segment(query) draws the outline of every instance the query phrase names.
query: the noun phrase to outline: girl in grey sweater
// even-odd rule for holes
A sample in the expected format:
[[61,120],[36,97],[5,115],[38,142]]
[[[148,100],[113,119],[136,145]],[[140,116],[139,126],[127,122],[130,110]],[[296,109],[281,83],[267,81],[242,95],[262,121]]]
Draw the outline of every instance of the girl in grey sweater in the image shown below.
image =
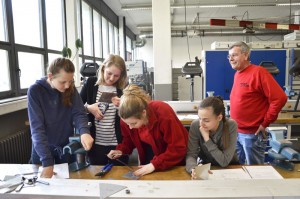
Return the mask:
[[198,109],[198,113],[199,119],[193,121],[190,128],[189,133],[188,149],[186,159],[186,171],[191,173],[193,179],[194,173],[194,168],[199,164],[203,164],[210,163],[217,166],[226,167],[231,163],[236,163],[237,161],[236,151],[237,129],[237,125],[235,121],[225,117],[225,109],[222,97],[217,97],[209,97],[203,100],[200,104]]

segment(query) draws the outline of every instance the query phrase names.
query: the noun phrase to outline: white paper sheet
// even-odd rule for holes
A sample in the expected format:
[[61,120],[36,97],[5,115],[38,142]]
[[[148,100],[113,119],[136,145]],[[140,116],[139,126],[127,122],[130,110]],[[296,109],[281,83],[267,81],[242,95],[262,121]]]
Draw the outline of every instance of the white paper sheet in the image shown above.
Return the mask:
[[283,179],[283,177],[271,166],[243,166],[244,170],[248,172],[252,179]]
[[241,168],[237,169],[225,169],[215,170],[211,170],[212,174],[209,174],[209,176],[208,180],[225,179],[251,179],[251,176],[245,171]]

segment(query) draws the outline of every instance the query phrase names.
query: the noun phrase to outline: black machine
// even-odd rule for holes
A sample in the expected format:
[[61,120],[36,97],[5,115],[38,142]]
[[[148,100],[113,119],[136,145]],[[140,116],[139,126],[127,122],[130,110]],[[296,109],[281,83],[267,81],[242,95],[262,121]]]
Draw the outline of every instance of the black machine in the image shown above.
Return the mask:
[[188,78],[186,79],[191,79],[190,90],[190,100],[193,101],[194,101],[194,76],[201,76],[201,75],[203,71],[200,65],[201,63],[201,59],[200,61],[196,55],[195,60],[195,62],[188,62],[183,66],[181,72]]
[[97,72],[99,68],[99,65],[97,63],[93,63],[89,62],[87,63],[83,63],[80,69],[80,73],[82,76],[81,80],[84,82],[85,82],[88,77],[95,76],[97,75]]

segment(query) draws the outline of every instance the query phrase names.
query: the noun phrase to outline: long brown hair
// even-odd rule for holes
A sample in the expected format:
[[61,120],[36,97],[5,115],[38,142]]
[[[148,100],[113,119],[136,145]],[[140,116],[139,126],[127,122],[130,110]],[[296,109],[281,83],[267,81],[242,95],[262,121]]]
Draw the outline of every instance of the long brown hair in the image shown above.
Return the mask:
[[103,63],[101,65],[98,71],[98,79],[96,83],[96,85],[100,85],[104,84],[105,81],[104,76],[104,70],[105,68],[109,68],[110,66],[115,65],[121,72],[121,74],[119,80],[117,81],[115,86],[120,89],[123,89],[127,84],[127,72],[125,62],[123,58],[118,55],[110,54],[107,59],[105,59]]
[[[75,68],[74,65],[71,60],[64,58],[56,58],[56,59],[52,61],[48,67],[47,71],[48,75],[50,73],[54,76],[60,73],[61,69],[62,69],[67,73],[73,73],[75,72]],[[72,104],[71,99],[74,93],[75,88],[74,81],[67,90],[63,93],[62,94],[62,101],[65,106],[71,106]]]
[[223,126],[222,131],[222,143],[225,150],[228,147],[229,143],[229,128],[227,122],[226,123],[225,108],[224,103],[222,97],[218,96],[211,96],[213,97],[208,97],[206,98],[202,101],[201,102],[198,108],[198,109],[209,108],[207,107],[212,107],[213,111],[213,113],[215,116],[219,116],[221,113],[222,115]]
[[130,117],[133,117],[141,120],[143,111],[148,109],[148,103],[150,100],[150,96],[140,87],[136,85],[132,84],[131,84],[124,89],[119,108],[119,114],[121,118],[126,119]]

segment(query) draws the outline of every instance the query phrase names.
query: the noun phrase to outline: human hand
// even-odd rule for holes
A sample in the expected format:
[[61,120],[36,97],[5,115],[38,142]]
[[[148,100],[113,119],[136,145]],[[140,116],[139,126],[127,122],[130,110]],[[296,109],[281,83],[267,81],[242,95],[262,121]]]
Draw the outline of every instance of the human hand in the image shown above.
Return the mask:
[[120,157],[120,155],[121,157],[123,153],[121,152],[123,151],[117,150],[112,150],[108,153],[110,154],[107,154],[107,157],[111,159],[116,159]]
[[115,107],[119,107],[120,103],[120,98],[116,96],[114,98],[113,96],[111,100]]
[[196,178],[197,180],[196,175],[194,167],[191,171],[191,180],[196,180]]
[[89,113],[93,114],[96,120],[100,120],[103,119],[104,116],[100,110],[98,106],[99,102],[89,105],[86,106],[86,107]]
[[140,168],[133,173],[135,176],[143,176],[147,174],[152,173],[155,169],[154,165],[151,163],[150,163],[146,165],[142,165],[138,167]]
[[92,147],[94,140],[90,134],[86,133],[84,134],[82,134],[80,138],[81,139],[81,143],[83,147],[86,151],[89,151]]
[[52,178],[52,177],[54,174],[54,167],[53,166],[49,166],[47,167],[43,167],[43,169],[40,176],[42,178]]
[[261,124],[255,134],[256,135],[258,135],[260,131],[261,133],[262,131],[262,135],[264,139],[267,138],[267,133],[265,129],[265,126],[264,128]]
[[[191,180],[196,180],[199,178],[197,178],[195,169],[194,167],[191,171]],[[210,174],[212,174],[214,173],[210,170],[208,170],[209,175]],[[199,166],[203,165],[201,164],[197,165]]]
[[210,134],[208,130],[204,129],[201,125],[199,129],[202,136],[205,142],[207,142],[209,139],[209,134]]

